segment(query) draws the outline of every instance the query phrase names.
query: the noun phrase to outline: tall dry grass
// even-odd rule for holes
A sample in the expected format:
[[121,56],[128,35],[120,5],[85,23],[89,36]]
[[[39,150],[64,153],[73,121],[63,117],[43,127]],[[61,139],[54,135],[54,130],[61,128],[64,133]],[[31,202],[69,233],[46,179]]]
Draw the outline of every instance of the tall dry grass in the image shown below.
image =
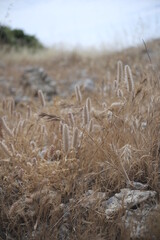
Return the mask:
[[[97,80],[97,87],[95,93],[86,93],[83,88],[77,87],[72,95],[66,99],[55,97],[53,102],[47,102],[42,91],[39,91],[39,100],[32,100],[29,105],[19,103],[15,106],[14,99],[5,97],[0,104],[0,114],[1,118],[0,125],[0,238],[5,239],[90,239],[130,239],[130,232],[127,233],[121,220],[122,213],[107,220],[100,200],[94,201],[88,208],[89,198],[86,193],[90,190],[95,194],[99,192],[105,193],[105,199],[109,198],[133,181],[149,184],[149,189],[159,192],[159,138],[160,134],[159,123],[160,119],[159,74],[154,63],[150,67],[145,56],[141,63],[138,59],[136,49],[130,57],[127,52],[122,53],[122,59],[119,52],[111,57],[103,55],[95,57],[83,57],[75,54],[66,56],[66,65],[60,66],[60,62],[64,63],[65,58],[61,55],[53,59],[53,63],[58,64],[57,77],[61,68],[69,76],[68,67],[73,63],[72,70],[85,67],[90,74],[95,73]],[[157,236],[160,236],[160,232],[152,226],[152,221],[149,222],[150,231],[158,231]],[[129,65],[133,60],[135,65]],[[144,239],[151,239],[147,235]]]

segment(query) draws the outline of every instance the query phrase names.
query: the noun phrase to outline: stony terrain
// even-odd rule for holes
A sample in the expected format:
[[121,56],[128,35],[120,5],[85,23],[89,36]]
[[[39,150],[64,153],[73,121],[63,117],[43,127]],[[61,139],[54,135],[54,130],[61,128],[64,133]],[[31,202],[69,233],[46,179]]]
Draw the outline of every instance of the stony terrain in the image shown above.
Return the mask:
[[147,49],[142,46],[116,53],[98,52],[63,51],[53,50],[33,54],[24,52],[1,52],[0,73],[0,188],[0,239],[32,240],[49,239],[67,240],[71,239],[91,239],[95,240],[112,239],[160,239],[160,233],[159,225],[160,221],[159,189],[160,185],[159,133],[160,111],[160,58],[158,52],[160,48],[160,42],[157,40],[147,43]]

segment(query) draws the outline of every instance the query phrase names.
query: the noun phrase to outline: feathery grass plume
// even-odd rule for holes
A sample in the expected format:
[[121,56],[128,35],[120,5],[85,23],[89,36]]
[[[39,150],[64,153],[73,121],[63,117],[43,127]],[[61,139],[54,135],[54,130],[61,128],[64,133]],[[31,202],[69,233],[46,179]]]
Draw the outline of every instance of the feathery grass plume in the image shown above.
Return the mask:
[[70,126],[73,127],[74,127],[75,123],[73,114],[72,113],[68,113],[68,117]]
[[62,140],[63,138],[63,150],[66,155],[68,153],[70,148],[69,137],[69,129],[67,124],[64,124],[63,127]]
[[119,86],[119,83],[123,81],[123,64],[121,60],[120,59],[117,63],[117,82]]
[[131,70],[129,66],[127,65],[125,65],[125,70],[124,68],[125,74],[125,80],[128,92],[131,92],[133,96],[134,94],[134,82]]
[[1,148],[8,157],[11,157],[12,155],[10,151],[9,152],[8,148],[4,142],[0,141],[0,146]]
[[3,116],[1,119],[2,122],[2,126],[3,128],[10,137],[14,137],[14,134],[13,133],[7,125],[5,120]]
[[89,133],[93,131],[93,119],[91,119],[89,123],[88,130]]
[[87,125],[89,122],[89,113],[88,108],[85,103],[85,106],[83,108],[83,115],[82,113],[83,117],[83,125]]
[[78,143],[78,128],[76,128],[78,127],[74,128],[73,132],[72,143],[72,147],[75,149],[77,149]]
[[42,107],[45,107],[46,103],[45,102],[44,94],[43,94],[42,90],[38,90],[38,94]]
[[82,96],[80,88],[80,86],[75,86],[75,91],[77,102],[80,103],[82,102]]
[[117,89],[117,95],[119,98],[123,97],[123,91],[121,89]]

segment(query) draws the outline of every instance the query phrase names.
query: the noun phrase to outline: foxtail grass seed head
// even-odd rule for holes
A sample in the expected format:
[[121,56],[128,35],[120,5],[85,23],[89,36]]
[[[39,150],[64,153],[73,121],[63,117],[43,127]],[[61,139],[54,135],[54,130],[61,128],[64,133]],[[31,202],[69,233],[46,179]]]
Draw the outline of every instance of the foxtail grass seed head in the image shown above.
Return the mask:
[[1,118],[2,122],[2,126],[5,131],[10,137],[14,137],[14,134],[13,133],[7,125],[6,121],[5,121],[4,117]]
[[90,114],[92,106],[92,105],[91,101],[92,100],[88,97],[86,101],[86,105]]
[[122,61],[119,60],[117,63],[117,78],[118,86],[120,82],[123,81],[123,65]]
[[13,156],[12,155],[10,151],[9,151],[7,146],[4,142],[0,141],[0,146],[4,153],[9,157]]
[[14,135],[16,135],[16,136],[22,132],[22,125],[21,120],[20,120],[17,125],[14,129]]
[[42,107],[45,107],[46,103],[45,105],[45,100],[44,95],[42,91],[43,90],[38,90],[38,94]]
[[72,113],[68,113],[68,117],[69,123],[71,127],[74,127],[75,123],[73,114]]
[[76,86],[75,89],[76,98],[78,103],[81,103],[82,101],[82,96],[81,91],[79,86]]
[[18,134],[22,134],[24,128],[24,124],[25,124],[24,120],[20,120],[15,131],[14,131],[16,135]]
[[118,98],[122,98],[123,96],[123,92],[120,88],[119,90],[118,88],[117,93]]
[[87,125],[89,122],[89,116],[88,107],[85,105],[83,108],[83,125]]
[[78,144],[78,128],[76,128],[78,127],[74,128],[72,142],[72,146],[75,150],[77,148]]
[[63,140],[62,138],[63,144],[63,150],[66,155],[69,151],[70,146],[69,145],[69,129],[67,124],[64,124],[63,127],[63,132],[62,136]]
[[134,83],[132,73],[130,67],[127,65],[125,65],[125,80],[128,92],[131,92],[133,95],[134,91]]
[[89,123],[88,130],[90,134],[93,130],[93,119],[91,119]]
[[113,102],[110,107],[112,108],[117,107],[123,106],[125,104],[122,102]]

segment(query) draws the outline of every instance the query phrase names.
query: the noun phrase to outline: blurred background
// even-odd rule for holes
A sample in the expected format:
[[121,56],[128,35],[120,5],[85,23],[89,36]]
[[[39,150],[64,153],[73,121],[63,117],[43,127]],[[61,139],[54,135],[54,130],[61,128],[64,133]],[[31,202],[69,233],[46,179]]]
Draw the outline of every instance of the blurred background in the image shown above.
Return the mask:
[[136,46],[142,43],[142,38],[146,41],[160,37],[160,0],[136,0],[132,1],[122,0],[33,0],[0,0],[0,21],[1,25],[6,25],[12,28],[16,28],[24,30],[25,33],[35,35],[40,41],[44,45],[48,47],[62,45],[71,48],[76,46],[85,48],[92,47],[101,48],[102,46],[109,50],[117,50],[132,46]]

